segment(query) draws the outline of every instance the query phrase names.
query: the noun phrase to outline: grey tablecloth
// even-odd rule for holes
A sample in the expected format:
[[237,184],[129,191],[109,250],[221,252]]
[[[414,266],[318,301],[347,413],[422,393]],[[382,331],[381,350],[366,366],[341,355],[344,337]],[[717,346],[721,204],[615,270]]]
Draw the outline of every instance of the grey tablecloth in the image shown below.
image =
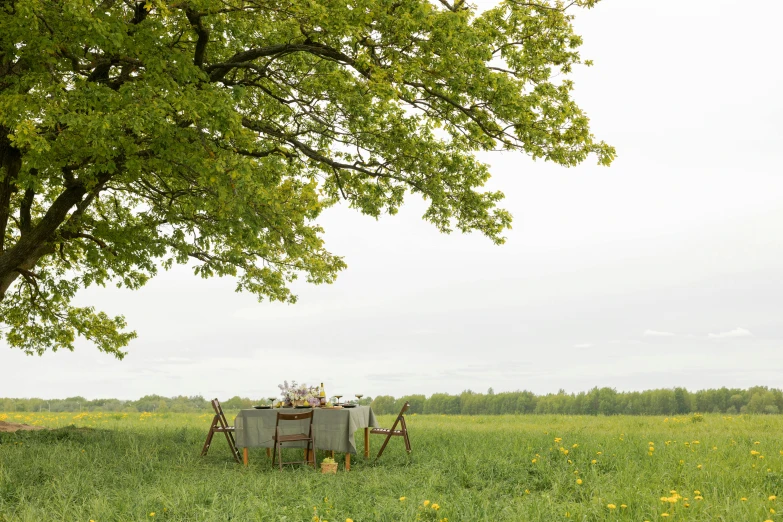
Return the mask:
[[[367,427],[378,427],[373,410],[368,406],[359,406],[355,408],[333,410],[323,409],[315,409],[313,420],[313,430],[316,449],[331,450],[342,453],[356,453],[356,446],[354,438],[355,431]],[[279,408],[281,409],[253,409],[241,410],[235,419],[235,428],[236,446],[241,447],[273,447],[277,412],[290,413],[308,411],[299,409]],[[281,434],[307,433],[307,421],[280,421]],[[305,447],[307,443],[286,443],[283,447]]]

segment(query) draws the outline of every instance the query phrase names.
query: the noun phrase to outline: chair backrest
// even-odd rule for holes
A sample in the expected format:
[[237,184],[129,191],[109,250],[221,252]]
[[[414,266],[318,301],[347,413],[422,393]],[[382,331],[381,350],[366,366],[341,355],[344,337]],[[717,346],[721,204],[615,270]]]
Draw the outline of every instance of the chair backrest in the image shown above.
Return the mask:
[[224,427],[229,426],[219,401],[216,397],[211,402],[213,408],[216,414],[219,418],[221,425]]
[[308,412],[298,413],[285,413],[277,412],[277,419],[278,421],[282,420],[286,421],[301,420],[309,418],[312,419],[315,410],[309,410]]
[[401,420],[404,426],[405,425],[404,414],[410,407],[410,403],[406,401],[403,406],[400,412],[396,418],[394,422],[390,431],[394,431]]
[[314,410],[310,410],[302,413],[282,413],[278,411],[276,419],[276,424],[275,428],[278,429],[280,421],[291,421],[304,420],[309,418],[309,425],[311,433],[312,431],[312,425],[314,413]]

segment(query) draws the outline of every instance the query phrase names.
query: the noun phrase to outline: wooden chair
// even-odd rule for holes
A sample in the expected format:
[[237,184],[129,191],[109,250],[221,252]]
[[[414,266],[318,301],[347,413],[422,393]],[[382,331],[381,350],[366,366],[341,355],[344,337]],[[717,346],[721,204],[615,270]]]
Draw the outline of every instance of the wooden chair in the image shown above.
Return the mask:
[[[273,468],[275,463],[275,457],[279,457],[279,465],[281,472],[284,464],[311,464],[315,470],[315,448],[312,423],[313,421],[314,411],[312,409],[305,413],[295,413],[289,414],[278,412],[276,422],[274,439],[275,451],[272,462]],[[299,442],[301,441],[307,441],[307,447],[304,453],[306,459],[302,461],[295,461],[283,462],[282,457],[282,444],[288,442]],[[301,433],[297,434],[285,435],[280,435],[280,421],[299,421],[309,419],[309,429],[308,434]]]
[[235,426],[230,426],[227,421],[219,401],[216,397],[211,402],[213,408],[215,412],[205,443],[202,449],[201,456],[205,456],[209,450],[213,437],[215,433],[224,433],[233,456],[237,463],[241,462],[239,451],[236,446],[234,435]]
[[[386,435],[386,438],[376,458],[376,459],[380,458],[392,436],[400,436],[404,438],[406,450],[410,455],[411,449],[404,413],[408,410],[410,406],[409,402],[405,402],[391,429],[379,428],[373,428],[370,433],[375,434]],[[400,429],[396,429],[398,424],[400,424]]]

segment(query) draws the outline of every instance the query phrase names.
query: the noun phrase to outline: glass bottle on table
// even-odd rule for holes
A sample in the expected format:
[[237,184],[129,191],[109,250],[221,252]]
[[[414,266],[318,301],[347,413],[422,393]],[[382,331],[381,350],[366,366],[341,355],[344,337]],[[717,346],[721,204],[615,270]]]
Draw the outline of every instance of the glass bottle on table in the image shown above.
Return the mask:
[[325,384],[321,383],[319,396],[320,406],[325,406],[327,402],[324,385]]

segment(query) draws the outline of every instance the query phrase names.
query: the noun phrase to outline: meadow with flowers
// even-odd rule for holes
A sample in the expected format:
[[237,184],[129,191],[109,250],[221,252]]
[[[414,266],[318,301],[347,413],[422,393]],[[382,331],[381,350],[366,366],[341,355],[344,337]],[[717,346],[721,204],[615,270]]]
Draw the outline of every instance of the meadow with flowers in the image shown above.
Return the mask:
[[[0,433],[0,521],[68,520],[101,522],[136,520],[248,520],[333,522],[386,521],[616,520],[783,521],[783,415],[694,415],[674,417],[574,416],[478,416],[410,415],[408,419],[414,453],[409,457],[394,439],[379,462],[353,455],[351,472],[340,471],[337,475],[323,475],[305,467],[274,470],[263,449],[251,450],[249,468],[235,464],[224,441],[216,437],[208,457],[198,457],[212,415],[176,413],[0,413],[0,420],[47,426],[49,431]],[[382,442],[380,437],[371,439],[376,452]],[[391,425],[392,418],[380,416],[381,425]]]

